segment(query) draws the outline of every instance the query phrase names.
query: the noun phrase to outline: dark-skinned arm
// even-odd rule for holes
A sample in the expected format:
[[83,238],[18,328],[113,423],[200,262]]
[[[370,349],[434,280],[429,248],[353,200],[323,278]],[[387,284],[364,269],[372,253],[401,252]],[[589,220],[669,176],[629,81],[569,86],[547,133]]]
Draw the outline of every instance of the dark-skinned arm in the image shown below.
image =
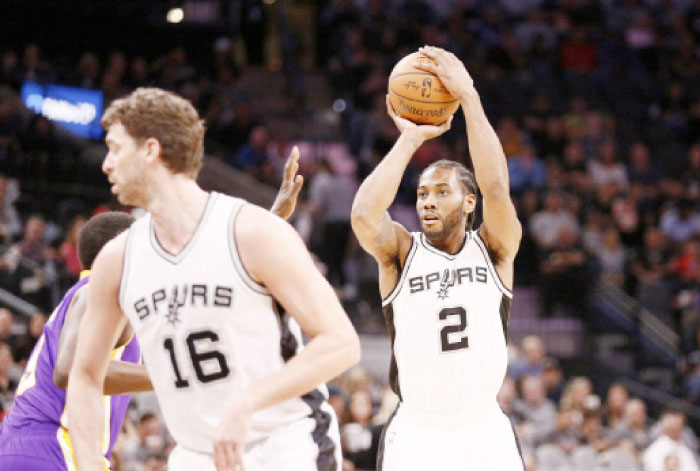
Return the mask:
[[[60,334],[56,361],[53,378],[56,386],[62,389],[67,388],[69,374],[74,360],[80,323],[87,309],[87,294],[86,289],[81,289],[75,296],[66,315]],[[153,388],[145,366],[122,361],[110,360],[105,380],[103,394],[110,395],[128,394],[147,391],[151,391]],[[127,337],[127,341],[131,335],[127,333],[121,337]]]

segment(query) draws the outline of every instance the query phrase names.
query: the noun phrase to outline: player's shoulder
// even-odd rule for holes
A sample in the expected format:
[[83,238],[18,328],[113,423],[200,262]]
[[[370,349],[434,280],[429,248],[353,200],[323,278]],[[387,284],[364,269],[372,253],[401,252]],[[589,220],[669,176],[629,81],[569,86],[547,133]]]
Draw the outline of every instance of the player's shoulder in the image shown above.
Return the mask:
[[235,217],[235,230],[236,238],[243,237],[257,238],[261,240],[270,236],[274,236],[288,231],[292,228],[287,222],[274,214],[256,205],[247,202],[243,202]]
[[98,254],[93,264],[93,269],[91,275],[91,279],[94,279],[95,272],[95,268],[102,267],[108,268],[116,273],[120,271],[114,271],[122,266],[124,254],[127,242],[131,229],[127,229],[105,244]]

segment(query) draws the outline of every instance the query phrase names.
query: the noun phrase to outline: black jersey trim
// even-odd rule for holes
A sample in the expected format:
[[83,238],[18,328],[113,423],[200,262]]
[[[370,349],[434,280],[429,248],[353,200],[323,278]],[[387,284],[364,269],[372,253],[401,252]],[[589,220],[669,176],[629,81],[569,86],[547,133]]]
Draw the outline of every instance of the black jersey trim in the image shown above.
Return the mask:
[[388,334],[390,338],[391,350],[392,354],[390,363],[389,378],[389,383],[392,390],[400,399],[402,399],[398,371],[398,367],[394,350],[395,334],[396,334],[393,305],[391,303],[381,309],[385,320]]
[[[332,415],[328,412],[323,410],[322,406],[327,399],[326,395],[321,389],[317,388],[299,398],[310,408],[311,412],[307,417],[314,420],[315,426],[311,434],[314,442],[318,448],[318,454],[316,462],[317,471],[336,471],[339,464],[336,459],[336,448],[339,446],[328,433],[333,423]],[[288,315],[283,313],[279,304],[275,301],[272,305],[280,320],[280,354],[285,362],[289,361],[299,349],[299,342],[290,328]]]
[[474,235],[474,239],[481,251],[487,263],[488,268],[497,286],[507,297],[512,298],[513,294],[511,290],[506,287],[502,281],[495,268],[484,243],[477,231],[473,231]]
[[453,260],[463,251],[471,237],[471,232],[467,231],[461,247],[455,254],[450,254],[439,249],[431,245],[427,239],[424,233],[420,233],[420,239],[423,246],[429,251],[433,253],[449,260]]
[[213,209],[215,201],[218,195],[215,191],[208,194],[207,202],[203,213],[198,222],[194,232],[184,248],[176,255],[171,254],[164,249],[158,240],[155,231],[153,216],[149,215],[150,218],[148,232],[149,230],[149,239],[154,250],[161,258],[174,265],[178,264],[191,252],[205,225]]
[[391,303],[398,295],[401,290],[403,284],[408,273],[408,269],[417,249],[417,243],[414,236],[411,234],[411,246],[404,262],[399,279],[396,285],[392,290],[388,296],[382,301],[382,307],[383,307]]
[[518,453],[520,457],[523,467],[523,471],[526,469],[526,468],[523,456],[520,442],[512,422],[505,412],[501,410],[506,417],[510,423]]
[[231,257],[235,268],[241,278],[248,287],[256,293],[269,296],[270,294],[269,290],[264,286],[253,279],[243,265],[240,256],[235,238],[235,221],[240,210],[246,203],[242,201],[238,201],[232,209],[227,228],[228,226],[228,231],[227,238]]
[[377,454],[377,458],[376,471],[383,471],[384,459],[384,451],[386,439],[386,435],[389,428],[397,413],[400,406],[400,403],[399,403],[386,423],[382,431]]
[[499,312],[501,319],[503,330],[504,337],[507,344],[508,338],[508,328],[510,313],[512,299],[507,297],[508,296],[503,295],[500,303]]
[[126,312],[126,302],[125,298],[126,294],[128,274],[131,266],[130,259],[131,261],[131,247],[133,235],[135,231],[131,228],[129,228],[126,238],[122,262],[122,268],[120,280],[120,284],[118,294],[118,302],[123,312]]

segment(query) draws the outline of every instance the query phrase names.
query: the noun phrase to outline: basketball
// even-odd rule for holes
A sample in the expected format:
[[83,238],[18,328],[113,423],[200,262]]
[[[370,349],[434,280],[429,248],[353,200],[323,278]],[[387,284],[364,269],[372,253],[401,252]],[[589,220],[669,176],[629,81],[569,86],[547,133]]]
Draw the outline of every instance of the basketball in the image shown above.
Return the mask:
[[416,52],[406,56],[396,64],[389,77],[389,100],[394,109],[400,116],[418,124],[440,124],[446,121],[459,108],[459,102],[444,86],[437,76],[429,72],[418,69],[413,66],[413,62],[418,61],[433,62],[430,58],[420,53]]

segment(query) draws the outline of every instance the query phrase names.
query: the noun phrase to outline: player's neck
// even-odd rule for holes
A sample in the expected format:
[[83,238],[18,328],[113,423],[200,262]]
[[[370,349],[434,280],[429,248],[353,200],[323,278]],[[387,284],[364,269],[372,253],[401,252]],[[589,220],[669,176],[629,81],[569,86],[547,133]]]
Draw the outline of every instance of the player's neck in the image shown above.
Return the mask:
[[428,241],[432,246],[443,252],[453,255],[460,251],[463,247],[466,236],[466,229],[461,229],[448,235],[448,236],[437,239],[433,239],[427,234],[425,234]]
[[208,202],[209,194],[201,189],[193,180],[182,175],[175,175],[164,184],[156,185],[145,209],[151,213],[154,223],[154,227],[157,239],[164,249],[172,254],[176,254],[185,247],[197,228]]

